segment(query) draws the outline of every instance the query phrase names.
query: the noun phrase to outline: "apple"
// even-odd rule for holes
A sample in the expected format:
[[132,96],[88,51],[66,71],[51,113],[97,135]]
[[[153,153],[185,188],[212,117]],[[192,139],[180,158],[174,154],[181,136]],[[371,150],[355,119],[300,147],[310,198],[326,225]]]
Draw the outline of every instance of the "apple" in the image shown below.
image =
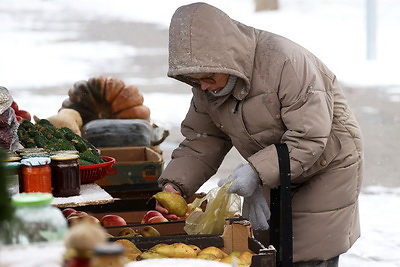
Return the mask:
[[65,218],[66,216],[66,218],[72,213],[74,213],[78,211],[72,208],[66,208],[62,210],[62,212]]
[[147,222],[148,223],[155,223],[164,222],[168,222],[168,219],[163,216],[153,216],[155,217],[151,217]]
[[15,112],[17,116],[19,116],[26,120],[31,121],[32,117],[31,117],[30,113],[24,110],[19,110]]
[[143,217],[141,221],[142,225],[144,223],[148,223],[148,220],[153,217],[158,216],[163,216],[162,213],[156,210],[150,210],[146,212],[146,213]]
[[11,105],[11,106],[14,110],[16,113],[19,109],[18,104],[14,101],[13,101]]
[[120,226],[127,225],[125,219],[118,215],[108,214],[110,215],[107,215],[103,216],[100,220],[101,225],[105,227],[116,226]]

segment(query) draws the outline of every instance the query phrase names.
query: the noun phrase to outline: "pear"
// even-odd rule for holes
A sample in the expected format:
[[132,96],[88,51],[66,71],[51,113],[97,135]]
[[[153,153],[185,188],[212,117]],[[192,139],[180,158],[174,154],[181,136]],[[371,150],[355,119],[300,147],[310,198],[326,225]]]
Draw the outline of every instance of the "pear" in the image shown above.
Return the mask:
[[204,253],[202,254],[197,256],[198,259],[210,260],[214,260],[215,261],[219,259],[213,254],[208,253]]
[[191,247],[186,244],[182,243],[173,243],[173,244],[157,247],[154,251],[158,253],[166,256],[172,258],[196,258],[197,254]]
[[197,254],[202,250],[197,246],[193,244],[188,244],[188,246],[190,246],[196,253]]
[[178,217],[182,217],[186,215],[188,208],[187,202],[186,201],[181,195],[170,192],[159,192],[157,193],[151,197],[151,199],[153,198],[157,200],[161,205],[169,211],[169,213],[177,215]]
[[117,236],[124,236],[132,234],[135,234],[136,232],[135,230],[129,227],[125,227],[127,228],[124,228],[119,232]]
[[213,254],[217,259],[221,259],[228,256],[229,255],[220,249],[214,246],[209,246],[200,251],[198,255],[199,256],[203,254]]
[[238,257],[241,261],[244,264],[250,266],[252,261],[252,256],[255,254],[248,251],[244,251],[246,252],[242,252]]
[[138,249],[134,243],[126,239],[119,239],[113,242],[122,245],[124,248],[124,255],[127,256],[131,254],[139,254],[141,253],[140,249]]
[[145,237],[150,236],[160,236],[160,234],[158,230],[151,226],[146,226],[144,227],[139,231],[141,235]]
[[151,250],[149,250],[144,252],[139,255],[138,255],[137,259],[138,261],[148,259],[166,258],[168,257],[166,256]]
[[159,243],[155,245],[148,250],[155,251],[160,247],[169,245],[165,243]]

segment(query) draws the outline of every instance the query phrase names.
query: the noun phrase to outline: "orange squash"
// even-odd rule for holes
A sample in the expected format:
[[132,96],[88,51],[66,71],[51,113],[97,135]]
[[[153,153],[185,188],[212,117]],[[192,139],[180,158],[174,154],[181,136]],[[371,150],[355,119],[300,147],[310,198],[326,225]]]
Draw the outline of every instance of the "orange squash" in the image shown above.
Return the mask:
[[146,106],[143,105],[144,101],[143,95],[135,85],[127,85],[120,79],[116,77],[106,77],[102,75],[95,77],[91,77],[88,81],[84,80],[78,81],[68,90],[68,98],[63,101],[61,109],[69,108],[74,109],[80,113],[84,124],[96,119],[142,119],[150,121],[150,109]]

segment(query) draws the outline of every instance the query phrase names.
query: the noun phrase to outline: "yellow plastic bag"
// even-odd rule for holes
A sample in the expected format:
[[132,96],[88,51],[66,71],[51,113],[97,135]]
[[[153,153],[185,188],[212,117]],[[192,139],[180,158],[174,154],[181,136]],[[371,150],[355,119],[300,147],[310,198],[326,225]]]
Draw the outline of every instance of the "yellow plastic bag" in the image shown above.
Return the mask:
[[[201,234],[222,234],[225,223],[225,219],[241,213],[241,199],[239,195],[235,194],[230,194],[228,191],[232,181],[229,181],[221,187],[217,187],[212,189],[202,198],[195,199],[192,203],[192,209],[187,218],[184,228],[185,232],[190,235]],[[205,211],[203,212],[200,207],[204,201],[207,201],[207,205]]]

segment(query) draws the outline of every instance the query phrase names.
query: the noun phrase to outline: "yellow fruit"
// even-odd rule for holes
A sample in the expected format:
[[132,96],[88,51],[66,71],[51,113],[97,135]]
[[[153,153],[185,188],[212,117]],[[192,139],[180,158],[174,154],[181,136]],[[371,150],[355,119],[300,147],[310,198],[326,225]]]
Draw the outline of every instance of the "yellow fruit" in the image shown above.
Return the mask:
[[238,258],[240,259],[243,264],[247,265],[251,265],[252,259],[252,257],[254,253],[248,252],[250,251],[245,251],[240,254]]
[[127,228],[124,228],[119,232],[117,236],[123,236],[130,235],[136,233],[135,230],[129,227],[125,227]]
[[186,201],[181,195],[169,192],[159,192],[154,195],[151,197],[156,199],[161,205],[169,211],[169,213],[174,214],[180,217],[186,216],[185,215],[188,209],[188,206]]
[[197,254],[202,250],[197,246],[192,244],[188,244],[188,246],[190,246],[196,253]]
[[213,254],[205,253],[197,256],[198,259],[211,260],[220,260]]
[[213,254],[217,259],[221,259],[228,256],[228,254],[227,254],[220,249],[214,246],[209,246],[200,251],[198,255],[207,254]]
[[148,259],[165,258],[167,258],[167,256],[163,255],[151,250],[148,250],[148,251],[141,253],[137,258],[138,261]]
[[160,234],[158,230],[151,226],[147,226],[143,227],[140,231],[140,234],[145,237],[150,236],[160,236]]
[[122,245],[124,248],[124,255],[129,256],[127,255],[134,254],[140,254],[141,252],[136,246],[134,243],[126,239],[120,239],[113,242]]
[[158,253],[166,256],[172,258],[194,258],[198,255],[197,254],[191,247],[186,244],[182,243],[174,243],[170,245],[166,245],[155,248],[154,251]]
[[242,253],[239,251],[234,251],[230,253],[229,256],[234,257],[239,257]]
[[160,243],[158,244],[157,244],[149,249],[149,250],[154,251],[155,251],[160,247],[169,245],[165,243]]

